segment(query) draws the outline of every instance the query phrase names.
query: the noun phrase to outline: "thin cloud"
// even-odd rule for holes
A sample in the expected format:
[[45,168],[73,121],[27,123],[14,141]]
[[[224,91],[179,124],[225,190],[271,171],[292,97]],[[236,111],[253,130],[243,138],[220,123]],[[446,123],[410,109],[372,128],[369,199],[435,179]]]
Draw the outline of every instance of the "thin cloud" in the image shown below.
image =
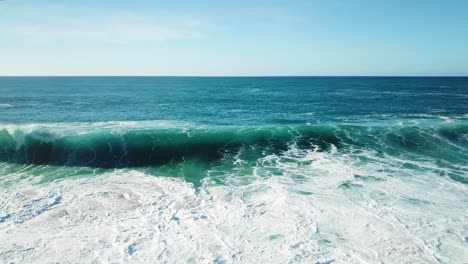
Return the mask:
[[49,21],[45,23],[32,25],[25,24],[21,25],[2,26],[0,29],[0,34],[7,34],[40,40],[47,40],[68,39],[72,40],[76,39],[97,42],[114,42],[118,43],[135,42],[156,42],[180,39],[191,39],[204,37],[201,31],[201,22],[187,20],[164,22],[152,17],[146,17],[130,15],[115,15],[100,19],[91,18],[89,19],[60,19],[60,23],[52,23]]

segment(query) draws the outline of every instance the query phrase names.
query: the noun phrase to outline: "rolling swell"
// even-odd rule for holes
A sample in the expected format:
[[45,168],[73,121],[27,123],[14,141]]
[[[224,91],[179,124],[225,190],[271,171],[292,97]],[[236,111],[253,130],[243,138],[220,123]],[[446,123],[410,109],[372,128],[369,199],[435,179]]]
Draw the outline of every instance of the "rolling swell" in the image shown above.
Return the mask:
[[328,151],[332,146],[344,153],[358,149],[372,149],[379,153],[395,156],[410,154],[416,157],[427,157],[452,164],[465,164],[468,159],[468,125],[455,125],[424,128],[409,126],[376,126],[372,127],[362,126],[302,126],[298,125],[254,128],[246,127],[241,128],[237,127],[198,129],[182,129],[178,128],[164,129],[128,129],[117,133],[111,129],[95,131],[86,133],[70,132],[63,134],[57,133],[53,128],[32,130],[25,132],[20,129],[0,130],[0,161],[24,164],[41,164],[67,166],[83,166],[103,168],[112,168],[156,166],[192,160],[207,162],[219,161],[228,154],[234,154],[246,149],[266,155],[274,153],[281,154],[292,146],[302,149],[312,149],[318,151]]

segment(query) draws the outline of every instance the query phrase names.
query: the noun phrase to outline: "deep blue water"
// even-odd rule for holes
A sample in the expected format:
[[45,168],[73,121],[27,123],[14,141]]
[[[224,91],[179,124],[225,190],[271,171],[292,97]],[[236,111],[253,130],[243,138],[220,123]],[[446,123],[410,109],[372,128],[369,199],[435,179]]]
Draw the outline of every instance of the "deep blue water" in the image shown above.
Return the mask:
[[0,81],[0,123],[83,122],[165,120],[185,121],[213,125],[247,125],[251,126],[284,124],[358,123],[403,120],[419,117],[425,119],[441,117],[460,118],[465,119],[468,112],[468,78],[434,78],[392,77],[388,78],[358,77],[314,77],[230,78],[164,77],[31,77],[27,78],[3,77]]

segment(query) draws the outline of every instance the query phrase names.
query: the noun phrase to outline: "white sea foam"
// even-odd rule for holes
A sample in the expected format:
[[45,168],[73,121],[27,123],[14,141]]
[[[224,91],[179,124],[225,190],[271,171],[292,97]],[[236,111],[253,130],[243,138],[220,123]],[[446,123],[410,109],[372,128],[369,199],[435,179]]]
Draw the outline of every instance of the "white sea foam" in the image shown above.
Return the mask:
[[342,155],[335,149],[330,152],[297,149],[293,146],[281,155],[273,154],[260,159],[251,176],[254,180],[249,184],[240,184],[240,176],[234,174],[226,179],[226,185],[217,185],[207,179],[198,191],[187,183],[177,179],[149,176],[134,170],[119,170],[94,177],[69,179],[40,185],[28,179],[26,168],[4,178],[12,178],[15,183],[0,191],[0,262],[26,262],[45,263],[57,261],[68,262],[132,262],[195,263],[304,263],[461,263],[468,258],[467,241],[467,211],[468,191],[467,186],[441,176],[432,162],[415,161],[419,173],[407,166],[408,161],[396,158],[382,157],[370,152],[358,154],[369,159],[366,164],[350,158],[357,154]]
[[122,133],[126,131],[135,129],[139,130],[164,129],[171,129],[204,128],[204,126],[188,122],[175,121],[171,120],[152,120],[150,121],[119,121],[97,122],[77,122],[55,123],[38,123],[16,124],[0,124],[0,130],[6,129],[12,136],[15,132],[26,133],[30,133],[34,131],[45,131],[53,133],[54,136],[77,135],[82,135],[99,132],[100,131],[109,131],[112,133]]
[[5,103],[0,103],[0,108],[7,108],[14,107],[14,105]]
[[455,119],[445,116],[440,116],[439,118],[443,120],[447,123],[455,123],[456,121]]

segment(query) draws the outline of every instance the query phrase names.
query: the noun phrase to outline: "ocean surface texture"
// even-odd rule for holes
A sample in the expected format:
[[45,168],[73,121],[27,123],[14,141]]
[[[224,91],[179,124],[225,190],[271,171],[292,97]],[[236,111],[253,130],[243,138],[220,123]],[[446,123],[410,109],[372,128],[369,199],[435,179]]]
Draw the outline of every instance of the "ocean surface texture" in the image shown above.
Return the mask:
[[318,77],[236,78],[148,77],[57,77],[27,78],[1,77],[0,82],[0,263],[122,263],[468,263],[468,78],[360,78]]

